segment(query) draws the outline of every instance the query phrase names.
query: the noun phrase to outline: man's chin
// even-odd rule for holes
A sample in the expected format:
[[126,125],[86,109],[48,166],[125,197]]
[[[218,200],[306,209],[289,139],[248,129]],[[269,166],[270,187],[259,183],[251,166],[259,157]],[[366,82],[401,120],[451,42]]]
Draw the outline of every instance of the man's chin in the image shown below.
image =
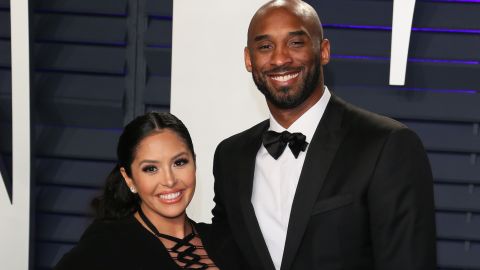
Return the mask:
[[298,97],[287,96],[283,95],[285,96],[278,96],[267,98],[269,102],[275,106],[276,107],[282,109],[292,109],[300,105],[303,101]]
[[300,91],[299,88],[295,89],[291,87],[286,87],[276,88],[269,85],[268,86],[256,83],[257,87],[260,91],[265,97],[268,102],[278,108],[283,109],[290,109],[294,108],[304,102],[299,100],[302,98],[298,96],[301,94],[295,91]]

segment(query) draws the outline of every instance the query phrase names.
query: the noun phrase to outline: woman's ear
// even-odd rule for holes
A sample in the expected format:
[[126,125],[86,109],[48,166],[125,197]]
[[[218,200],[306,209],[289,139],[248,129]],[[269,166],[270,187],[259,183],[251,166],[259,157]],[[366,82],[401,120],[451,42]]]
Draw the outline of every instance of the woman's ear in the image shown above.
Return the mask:
[[134,183],[132,179],[133,178],[130,178],[126,172],[125,168],[124,167],[120,167],[120,172],[126,184],[133,193],[136,193],[136,188]]

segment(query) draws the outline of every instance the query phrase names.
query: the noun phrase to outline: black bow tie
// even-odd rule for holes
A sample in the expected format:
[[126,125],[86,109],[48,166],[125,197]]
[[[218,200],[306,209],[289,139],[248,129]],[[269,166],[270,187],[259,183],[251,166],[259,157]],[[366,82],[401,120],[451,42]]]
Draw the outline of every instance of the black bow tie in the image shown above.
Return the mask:
[[274,159],[278,159],[282,154],[286,148],[287,144],[291,150],[296,159],[300,152],[305,150],[308,144],[305,140],[306,140],[306,136],[301,133],[291,133],[287,131],[280,133],[270,130],[263,134],[263,144],[266,149],[269,153]]

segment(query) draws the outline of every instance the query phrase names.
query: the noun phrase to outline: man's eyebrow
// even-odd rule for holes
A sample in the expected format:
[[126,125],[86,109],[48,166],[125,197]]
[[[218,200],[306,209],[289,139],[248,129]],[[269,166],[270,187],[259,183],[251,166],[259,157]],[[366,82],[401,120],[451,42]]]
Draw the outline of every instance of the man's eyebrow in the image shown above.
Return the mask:
[[289,35],[292,36],[307,36],[307,33],[306,32],[302,30],[298,30],[298,31],[289,32]]
[[[308,36],[306,32],[302,30],[297,30],[299,31],[293,31],[288,33],[289,36]],[[269,37],[269,35],[265,34],[263,35],[259,35],[255,36],[254,41],[256,42],[268,39]]]
[[269,35],[268,35],[264,34],[266,35],[261,35],[255,36],[254,41],[256,42],[261,41],[267,39],[268,39]]

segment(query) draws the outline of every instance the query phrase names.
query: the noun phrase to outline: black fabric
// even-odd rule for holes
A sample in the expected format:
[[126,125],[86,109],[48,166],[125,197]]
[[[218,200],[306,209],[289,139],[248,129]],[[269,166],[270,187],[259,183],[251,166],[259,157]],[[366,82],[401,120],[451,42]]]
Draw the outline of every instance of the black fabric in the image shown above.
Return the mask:
[[[281,270],[301,270],[310,269],[333,270],[436,270],[435,224],[432,174],[423,146],[417,135],[399,122],[360,109],[333,95],[309,145],[292,205],[282,261]],[[275,269],[258,223],[251,201],[256,156],[262,143],[262,136],[270,125],[267,120],[249,129],[222,141],[217,148],[214,161],[215,189],[215,206],[212,211],[214,224],[228,225],[239,247],[248,261],[249,269],[268,270]]]
[[280,133],[270,130],[265,132],[263,138],[263,144],[268,152],[274,159],[278,159],[282,154],[286,148],[287,144],[291,150],[296,159],[300,152],[305,150],[308,145],[306,141],[306,136],[301,133],[291,133],[287,131]]
[[[77,246],[76,246],[61,259],[54,269],[59,270],[112,269],[119,270],[123,269],[136,270],[158,269],[167,270],[176,270],[181,269],[171,258],[161,241],[143,227],[132,215],[131,217],[114,221],[96,220],[86,230]],[[242,265],[242,260],[239,256],[239,252],[226,228],[219,226],[195,222],[194,227],[199,234],[209,256],[220,269],[245,269]]]
[[215,266],[214,264],[209,264],[201,262],[202,258],[209,258],[207,254],[203,257],[194,252],[198,249],[203,249],[203,246],[198,246],[194,245],[191,241],[199,236],[196,232],[191,222],[188,223],[191,225],[191,232],[182,239],[169,235],[160,233],[157,229],[144,213],[140,207],[138,211],[140,217],[145,224],[154,234],[158,238],[163,238],[177,243],[167,251],[172,254],[170,256],[175,256],[177,261],[184,263],[183,269],[195,269],[199,270],[204,269]]

